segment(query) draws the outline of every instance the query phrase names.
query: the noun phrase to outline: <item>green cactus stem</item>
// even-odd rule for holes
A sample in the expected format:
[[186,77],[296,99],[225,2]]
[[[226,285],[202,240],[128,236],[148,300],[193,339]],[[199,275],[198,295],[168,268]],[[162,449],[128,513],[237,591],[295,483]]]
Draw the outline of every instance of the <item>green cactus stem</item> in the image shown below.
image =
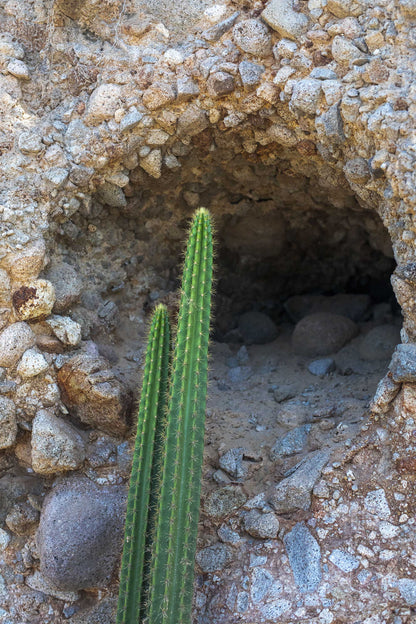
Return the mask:
[[143,621],[147,624],[190,624],[191,616],[194,575],[194,563],[199,513],[204,438],[208,356],[213,258],[212,228],[209,212],[202,207],[196,212],[191,226],[185,259],[176,340],[170,377],[166,437],[163,449],[163,461],[159,505],[149,569],[148,589]]
[[142,390],[138,414],[137,430],[127,504],[124,544],[120,576],[120,585],[116,624],[138,624],[141,605],[145,602],[146,586],[146,558],[150,545],[151,536],[154,532],[155,511],[157,507],[158,485],[158,474],[160,470],[161,448],[164,442],[166,419],[167,387],[168,381],[170,336],[168,314],[165,306],[160,305],[155,310],[150,329],[146,354]]

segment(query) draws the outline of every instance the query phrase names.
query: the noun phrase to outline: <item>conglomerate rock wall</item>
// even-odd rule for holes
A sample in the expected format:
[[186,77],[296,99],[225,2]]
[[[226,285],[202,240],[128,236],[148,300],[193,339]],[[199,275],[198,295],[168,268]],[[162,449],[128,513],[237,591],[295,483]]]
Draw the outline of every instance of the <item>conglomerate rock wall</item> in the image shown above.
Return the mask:
[[[267,258],[282,269],[282,285],[292,281],[293,295],[304,291],[301,277],[291,279],[292,263],[315,257],[311,250],[324,239],[326,259],[307,274],[314,287],[327,278],[343,285],[343,269],[347,255],[355,273],[372,279],[392,269],[392,256],[397,264],[391,281],[403,314],[402,342],[373,402],[373,415],[357,438],[331,456],[319,450],[309,460],[300,493],[292,482],[283,484],[284,496],[294,503],[280,510],[287,527],[278,539],[272,539],[274,511],[263,497],[250,502],[249,513],[266,517],[273,524],[262,552],[249,541],[226,536],[197,559],[204,576],[196,595],[195,622],[291,622],[393,624],[416,622],[415,505],[414,501],[416,380],[415,121],[416,2],[412,0],[273,0],[267,5],[259,2],[159,1],[85,1],[0,0],[0,366],[0,493],[1,509],[0,550],[4,571],[0,581],[0,622],[111,622],[116,583],[112,570],[119,554],[119,542],[105,549],[109,537],[120,535],[113,516],[122,517],[123,489],[129,470],[127,434],[132,401],[129,384],[114,364],[111,350],[96,349],[90,330],[111,331],[120,322],[113,296],[127,278],[132,280],[127,296],[129,319],[143,325],[145,307],[162,292],[173,290],[184,222],[198,205],[207,205],[216,217],[220,239],[231,253]],[[88,570],[74,555],[94,531],[101,537],[92,547]],[[55,562],[62,530],[73,539],[64,562]],[[237,490],[223,494],[233,509],[243,505]],[[284,244],[291,232],[298,248],[291,257]],[[82,592],[85,616],[78,616],[73,606]],[[101,466],[116,465],[110,480],[100,474]]]

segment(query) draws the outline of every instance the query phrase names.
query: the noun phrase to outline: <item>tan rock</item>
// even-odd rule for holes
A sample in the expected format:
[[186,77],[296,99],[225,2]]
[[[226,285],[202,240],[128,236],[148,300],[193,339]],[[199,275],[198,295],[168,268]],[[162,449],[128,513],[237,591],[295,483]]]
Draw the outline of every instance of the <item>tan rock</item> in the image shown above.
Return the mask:
[[17,317],[21,320],[38,319],[47,317],[51,312],[55,302],[55,290],[53,284],[47,280],[39,279],[27,283],[23,285],[13,293],[13,304]]

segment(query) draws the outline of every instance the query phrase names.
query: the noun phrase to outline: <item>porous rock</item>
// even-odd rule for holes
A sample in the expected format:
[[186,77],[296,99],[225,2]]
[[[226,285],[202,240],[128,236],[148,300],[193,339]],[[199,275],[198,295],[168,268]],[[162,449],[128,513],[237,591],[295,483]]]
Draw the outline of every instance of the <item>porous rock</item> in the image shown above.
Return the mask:
[[34,377],[44,372],[48,369],[49,365],[45,358],[40,352],[35,349],[28,349],[23,355],[18,365],[17,370],[18,374],[25,378],[29,378]]
[[120,85],[108,83],[98,86],[93,92],[88,103],[86,114],[86,121],[92,125],[96,125],[101,122],[112,118],[115,112],[119,107],[122,91]]
[[261,57],[265,56],[271,52],[271,35],[266,25],[259,20],[253,19],[248,19],[236,24],[233,29],[233,38],[235,43],[240,49],[253,55]]
[[224,567],[231,558],[231,554],[227,546],[221,543],[218,543],[203,549],[196,554],[196,561],[203,572],[211,572],[218,571],[224,568]]
[[126,429],[126,416],[130,402],[129,396],[123,386],[115,377],[104,358],[90,356],[85,354],[75,356],[66,362],[58,372],[58,381],[62,394],[62,399],[70,411],[85,424],[102,430],[108,433],[119,435],[124,433]]
[[230,485],[215,490],[210,494],[208,496],[204,504],[204,511],[210,516],[215,519],[219,519],[228,515],[243,505],[247,498],[243,491],[240,487]]
[[318,587],[322,578],[321,563],[321,554],[319,544],[303,522],[298,522],[289,533],[286,534],[283,541],[285,545],[295,582],[299,589],[303,593],[315,591]]
[[326,313],[317,313],[304,317],[296,326],[292,338],[293,347],[296,353],[312,357],[335,353],[340,349],[356,335],[358,331],[357,327],[354,322],[344,316]]
[[100,487],[85,479],[69,479],[52,489],[46,498],[43,507],[37,537],[37,541],[40,558],[40,573],[59,589],[74,591],[82,589],[106,586],[120,555],[124,516],[125,492],[119,487]]
[[262,513],[254,509],[245,514],[244,519],[244,528],[251,536],[262,539],[272,539],[276,538],[279,530],[279,521],[274,513]]
[[47,410],[40,410],[37,413],[33,422],[31,443],[32,449],[32,467],[37,473],[44,474],[54,474],[54,473],[78,469],[82,464],[85,457],[85,448],[84,441],[81,435],[74,426],[60,418],[57,418],[54,414]]
[[74,304],[78,302],[82,291],[82,282],[79,276],[79,272],[71,265],[65,262],[58,262],[52,264],[45,273],[45,277],[53,284],[55,291],[55,301],[53,311],[59,313],[65,311]]
[[47,280],[42,279],[38,279],[26,283],[13,292],[12,301],[17,317],[21,320],[27,320],[46,318],[51,312],[55,302],[55,290],[52,283]]
[[297,40],[306,32],[309,21],[305,14],[297,12],[293,9],[293,0],[271,0],[268,4],[266,8],[262,13],[262,18],[275,30],[282,36],[293,40]]
[[0,449],[10,448],[15,442],[18,430],[17,425],[15,404],[11,399],[0,396]]
[[25,351],[35,344],[35,336],[32,330],[28,324],[23,322],[17,322],[4,329],[0,334],[0,366],[6,367],[11,367],[15,365]]

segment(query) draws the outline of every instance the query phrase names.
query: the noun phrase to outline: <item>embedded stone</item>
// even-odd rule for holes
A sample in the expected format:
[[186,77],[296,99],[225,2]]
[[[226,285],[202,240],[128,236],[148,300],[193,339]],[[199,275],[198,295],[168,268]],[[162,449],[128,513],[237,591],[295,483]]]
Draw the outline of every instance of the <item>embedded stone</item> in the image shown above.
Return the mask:
[[269,30],[266,25],[259,20],[255,19],[248,19],[238,23],[233,29],[233,39],[235,44],[243,51],[252,55],[262,57],[266,56],[271,53],[272,41]]
[[63,262],[59,262],[51,265],[45,273],[45,277],[54,285],[55,291],[55,301],[53,311],[59,313],[64,311],[79,301],[82,290],[82,282],[79,276],[79,272],[70,264]]
[[190,105],[179,117],[177,127],[178,135],[182,137],[187,136],[194,136],[200,133],[209,126],[209,121],[205,111],[200,109],[197,105]]
[[393,380],[397,383],[416,383],[416,344],[408,343],[410,344],[398,344],[395,349],[389,368]]
[[52,474],[80,468],[85,458],[85,448],[84,441],[80,433],[73,425],[55,416],[49,410],[39,410],[33,421],[31,442],[32,450],[32,466],[35,472],[42,474]]
[[339,18],[344,18],[350,16],[358,17],[363,11],[364,7],[364,2],[361,0],[328,0],[327,5],[327,9],[334,15]]
[[146,107],[150,110],[155,110],[163,106],[167,106],[173,102],[176,98],[176,94],[174,89],[171,84],[161,83],[155,83],[143,92],[143,102]]
[[4,329],[0,334],[0,366],[6,367],[6,368],[14,366],[26,350],[35,345],[35,335],[28,324],[21,322],[17,322]]
[[307,443],[309,434],[311,428],[311,424],[305,424],[290,431],[282,437],[277,440],[270,452],[270,460],[275,461],[281,457],[290,456],[302,452]]
[[24,378],[31,378],[36,376],[46,371],[49,367],[48,363],[42,354],[35,349],[27,349],[24,353],[18,365],[17,369],[17,373]]
[[335,549],[337,550],[332,551],[328,559],[339,569],[345,573],[349,573],[359,567],[359,562],[356,557],[355,557],[349,553],[339,549]]
[[46,318],[51,312],[55,302],[55,290],[53,284],[47,280],[43,279],[38,279],[26,283],[14,292],[12,296],[13,305],[17,316],[21,320],[27,320]]
[[357,184],[362,185],[366,184],[371,178],[371,173],[370,168],[367,161],[364,158],[359,157],[347,161],[344,167],[344,171],[347,178],[349,182]]
[[400,389],[400,383],[393,380],[390,373],[385,376],[379,383],[370,408],[372,412],[377,414],[386,413],[389,409],[391,404],[397,395]]
[[338,35],[334,37],[332,45],[332,54],[335,61],[341,64],[349,65],[353,60],[360,58],[363,54],[350,40],[344,37]]
[[313,78],[305,78],[295,83],[290,103],[290,108],[295,112],[309,116],[315,116],[321,91],[321,81]]
[[30,80],[30,75],[29,70],[26,64],[22,60],[12,59],[7,65],[7,71],[11,74],[17,78],[25,80]]
[[92,125],[97,125],[103,121],[113,118],[115,111],[119,108],[122,91],[120,86],[115,84],[107,83],[99,86],[92,92],[87,107],[85,118],[87,122]]
[[39,512],[28,502],[20,502],[15,504],[14,504],[8,513],[5,520],[7,526],[14,534],[21,536],[29,535],[34,530],[38,523],[39,519]]
[[8,398],[0,396],[0,449],[8,448],[14,445],[18,430],[16,416],[16,408],[14,402]]
[[20,150],[23,154],[36,154],[42,151],[44,147],[40,136],[29,131],[25,131],[20,134],[18,140],[18,146]]
[[152,149],[146,156],[140,160],[140,165],[142,169],[152,177],[157,179],[161,177],[162,173],[162,154],[160,149]]
[[211,96],[215,98],[224,96],[234,91],[235,85],[233,76],[227,72],[219,71],[211,74],[207,81],[207,86],[208,92]]
[[64,345],[75,346],[79,344],[81,340],[81,328],[80,324],[76,322],[69,317],[65,316],[53,315],[46,320],[46,324],[51,328],[54,334]]
[[227,563],[231,560],[231,554],[226,544],[218,543],[203,549],[196,554],[196,561],[203,572],[212,572],[222,570]]
[[209,494],[205,502],[204,508],[206,513],[213,518],[218,519],[225,517],[243,505],[247,499],[246,496],[240,487],[231,485],[229,486],[225,486],[216,490]]
[[309,22],[307,16],[302,13],[294,11],[293,6],[293,0],[271,0],[261,15],[265,22],[282,36],[294,40],[298,39],[307,31]]
[[290,532],[285,535],[283,539],[296,585],[302,593],[307,593],[316,591],[321,581],[322,576],[321,565],[321,553],[319,545],[304,523],[298,522]]
[[239,64],[239,71],[242,82],[244,87],[248,88],[253,87],[259,83],[261,79],[261,77],[265,70],[264,66],[245,60]]
[[279,529],[279,521],[274,513],[266,513],[264,514],[257,510],[253,509],[245,514],[244,519],[244,528],[252,537],[263,539],[276,539]]
[[62,394],[62,400],[73,415],[89,426],[100,429],[110,434],[122,435],[126,429],[126,417],[130,402],[130,398],[127,392],[108,367],[107,361],[103,358],[82,354],[74,357],[67,361],[58,372],[58,381]]
[[116,185],[109,182],[104,182],[99,188],[97,192],[97,196],[101,202],[111,207],[124,207],[127,205],[127,201],[123,191],[120,187]]
[[78,478],[68,480],[55,487],[48,495],[44,502],[37,537],[37,541],[40,559],[40,571],[43,577],[52,582],[58,589],[73,591],[107,586],[120,556],[124,517],[125,496],[124,489],[119,487],[100,487],[86,479]]

